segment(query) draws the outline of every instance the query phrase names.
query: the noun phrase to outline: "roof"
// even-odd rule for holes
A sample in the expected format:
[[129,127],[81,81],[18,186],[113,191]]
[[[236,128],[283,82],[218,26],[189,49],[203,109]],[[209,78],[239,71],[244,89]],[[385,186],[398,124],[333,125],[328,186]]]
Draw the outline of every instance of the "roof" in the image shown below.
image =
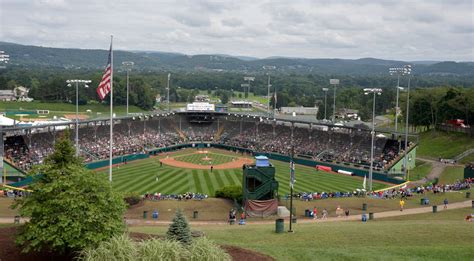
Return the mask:
[[268,160],[268,157],[261,155],[254,157],[258,160]]

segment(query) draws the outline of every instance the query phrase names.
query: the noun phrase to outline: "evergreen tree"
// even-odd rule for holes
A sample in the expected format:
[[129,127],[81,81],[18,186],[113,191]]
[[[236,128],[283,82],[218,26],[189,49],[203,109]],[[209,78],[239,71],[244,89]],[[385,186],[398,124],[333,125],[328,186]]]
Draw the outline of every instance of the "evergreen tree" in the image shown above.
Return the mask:
[[192,239],[191,234],[190,228],[186,218],[180,209],[178,209],[172,223],[169,228],[167,232],[167,237],[172,240],[176,240],[184,244],[191,244]]

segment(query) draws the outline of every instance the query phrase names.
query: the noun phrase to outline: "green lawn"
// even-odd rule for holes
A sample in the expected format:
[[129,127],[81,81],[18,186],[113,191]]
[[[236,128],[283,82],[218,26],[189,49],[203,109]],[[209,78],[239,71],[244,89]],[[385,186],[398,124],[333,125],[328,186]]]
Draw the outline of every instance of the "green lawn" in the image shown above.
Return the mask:
[[458,180],[463,180],[464,178],[464,167],[452,166],[447,166],[442,173],[439,179],[438,183],[443,184],[451,184],[457,181]]
[[[204,165],[217,165],[227,163],[233,161],[233,159],[238,159],[238,157],[227,155],[214,153],[199,154],[193,153],[193,154],[178,156],[174,157],[176,160],[195,164]],[[207,156],[208,160],[204,160]]]
[[[133,161],[126,165],[114,167],[113,187],[119,191],[144,193],[149,192],[174,193],[195,192],[204,193],[210,195],[214,195],[215,190],[228,185],[242,185],[242,168],[209,171],[211,170],[185,169],[173,167],[164,165],[160,168],[159,158],[144,159],[146,160]],[[296,178],[295,191],[305,191],[309,192],[320,191],[351,191],[357,188],[362,188],[362,178],[353,177],[316,171],[314,168],[298,165],[296,167]],[[271,161],[274,165],[276,169],[276,178],[280,182],[279,193],[282,195],[289,193],[289,164],[284,162],[276,161]],[[374,182],[373,186],[375,190],[389,186],[385,184]],[[189,154],[186,150],[178,152],[176,155]],[[233,153],[219,150],[223,155],[231,155]],[[102,170],[101,173],[106,179],[107,174],[107,170]]]
[[472,154],[471,154],[460,160],[461,161],[459,162],[464,164],[474,162],[474,153]]
[[[51,115],[44,115],[48,117],[57,116],[61,116],[65,114],[74,114],[76,109],[75,104],[63,103],[52,103],[36,101],[30,102],[10,102],[0,101],[0,111],[11,110],[49,110]],[[98,117],[103,116],[109,112],[110,106],[103,104],[90,104],[86,105],[79,105],[79,113],[87,114],[86,110],[90,110],[93,112],[88,114],[91,117]],[[114,111],[117,115],[121,115],[125,114],[126,110],[126,106],[120,105],[122,106],[114,106]],[[135,106],[129,106],[129,112],[132,113],[144,112],[143,110]],[[31,115],[31,117],[38,117],[38,115]],[[24,117],[30,117],[29,115]]]
[[453,158],[463,152],[469,149],[474,148],[474,139],[465,134],[457,133],[448,133],[441,131],[432,132],[432,131],[420,133],[420,139],[419,146],[417,149],[417,156],[430,158],[434,159],[438,159],[438,157],[445,158]]
[[427,176],[430,172],[432,168],[432,164],[429,162],[422,161],[420,160],[416,160],[416,167],[412,170],[410,171],[409,175],[409,179],[413,181],[421,180],[423,178]]
[[[194,230],[204,231],[205,235],[220,244],[233,245],[254,250],[271,256],[278,260],[439,260],[474,260],[474,252],[471,247],[474,240],[474,226],[470,223],[465,222],[463,218],[471,209],[465,209],[442,212],[435,214],[425,214],[399,217],[388,219],[378,219],[366,223],[358,222],[332,222],[324,223],[294,224],[293,229],[295,233],[286,233],[289,224],[285,221],[285,232],[280,234],[275,233],[275,225],[255,225],[249,224],[245,226],[201,226],[195,225],[190,228]],[[130,227],[129,231],[165,235],[167,226],[155,226],[153,227]]]

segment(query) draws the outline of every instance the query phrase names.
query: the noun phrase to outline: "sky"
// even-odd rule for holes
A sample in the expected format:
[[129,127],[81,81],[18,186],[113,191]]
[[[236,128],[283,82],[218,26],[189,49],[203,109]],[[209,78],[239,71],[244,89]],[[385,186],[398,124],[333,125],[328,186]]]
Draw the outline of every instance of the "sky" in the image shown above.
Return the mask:
[[344,58],[353,59],[367,57],[408,61],[431,60],[474,61],[474,0],[307,0],[273,0],[206,1],[202,0],[49,0],[0,0],[0,41],[51,47],[97,49],[109,49],[110,35],[114,35],[114,49],[173,52],[188,54],[223,54],[263,58],[277,56],[311,58]]

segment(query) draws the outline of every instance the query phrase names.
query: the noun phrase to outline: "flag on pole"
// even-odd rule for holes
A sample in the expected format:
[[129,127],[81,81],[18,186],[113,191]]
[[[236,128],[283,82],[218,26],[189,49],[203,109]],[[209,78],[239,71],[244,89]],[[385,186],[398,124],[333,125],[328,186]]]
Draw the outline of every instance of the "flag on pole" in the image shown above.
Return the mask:
[[364,175],[363,185],[363,189],[366,189],[366,175]]
[[102,101],[110,91],[111,89],[111,82],[112,78],[111,77],[112,71],[111,64],[112,44],[111,42],[110,51],[109,49],[108,63],[107,65],[101,81],[97,89],[97,93]]
[[292,189],[294,188],[295,178],[295,168],[294,163],[292,160],[290,163],[290,185]]

